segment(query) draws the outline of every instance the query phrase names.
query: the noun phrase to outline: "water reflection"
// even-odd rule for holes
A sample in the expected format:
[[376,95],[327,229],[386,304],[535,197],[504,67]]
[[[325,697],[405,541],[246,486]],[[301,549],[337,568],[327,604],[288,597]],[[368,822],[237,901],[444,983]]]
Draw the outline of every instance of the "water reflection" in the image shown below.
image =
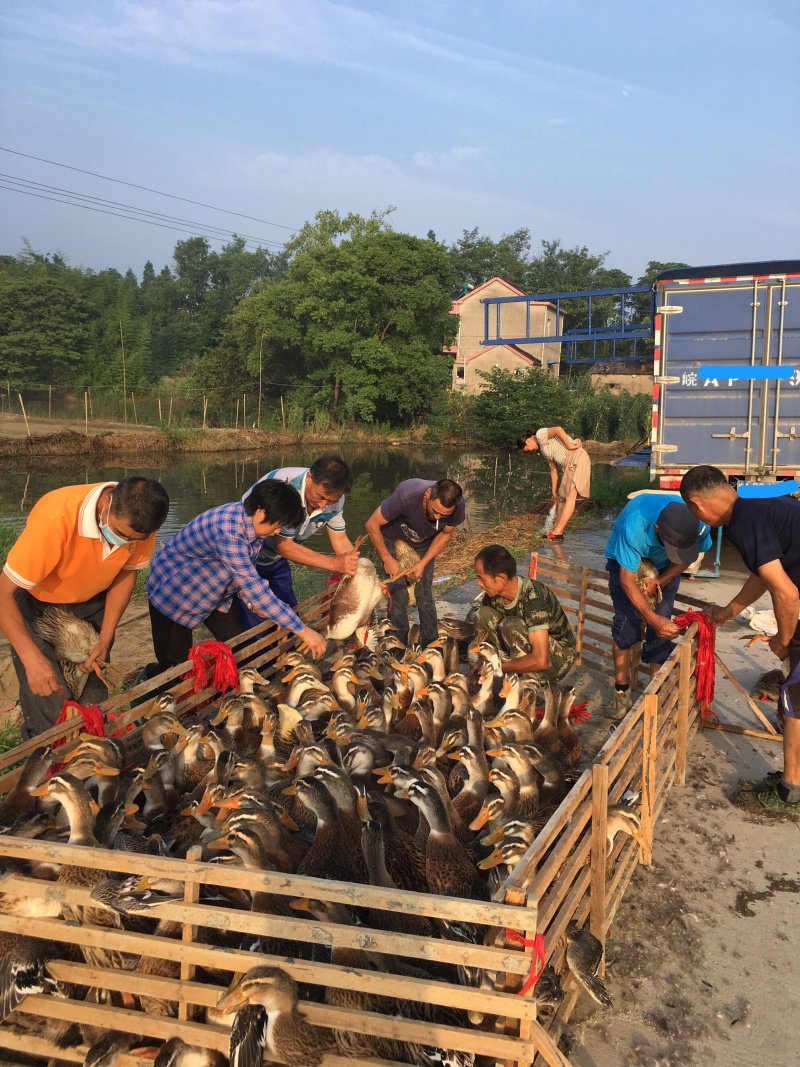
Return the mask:
[[[66,484],[117,480],[131,474],[142,474],[159,479],[169,491],[171,502],[169,516],[158,538],[163,541],[201,511],[237,498],[262,475],[279,466],[308,466],[322,450],[288,446],[266,452],[193,454],[184,457],[138,458],[132,467],[112,463],[94,464],[71,457],[29,458],[3,463],[0,481],[0,515],[20,525],[37,499],[48,491]],[[363,530],[366,520],[378,504],[389,495],[400,481],[412,477],[431,479],[450,477],[462,484],[467,500],[467,532],[474,534],[497,524],[506,516],[523,513],[550,495],[550,479],[546,463],[539,457],[515,453],[464,451],[423,445],[398,448],[341,448],[341,452],[354,471],[354,487],[348,498],[345,512],[349,533],[354,537]],[[594,463],[594,482],[623,479],[627,473],[606,463]]]

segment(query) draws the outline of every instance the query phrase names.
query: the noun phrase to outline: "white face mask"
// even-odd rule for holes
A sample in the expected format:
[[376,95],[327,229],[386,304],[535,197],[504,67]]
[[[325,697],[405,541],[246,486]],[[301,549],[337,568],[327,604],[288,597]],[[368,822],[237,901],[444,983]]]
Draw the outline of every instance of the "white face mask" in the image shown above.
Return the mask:
[[106,543],[113,547],[124,547],[134,542],[123,537],[112,530],[108,524],[108,520],[110,512],[110,503],[106,510],[104,520],[102,517],[99,525],[100,532]]

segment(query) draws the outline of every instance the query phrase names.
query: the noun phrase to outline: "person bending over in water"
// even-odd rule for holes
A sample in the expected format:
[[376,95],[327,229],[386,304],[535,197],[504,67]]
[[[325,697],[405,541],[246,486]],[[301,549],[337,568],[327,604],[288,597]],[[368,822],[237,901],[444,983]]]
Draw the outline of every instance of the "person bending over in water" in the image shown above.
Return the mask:
[[540,451],[547,461],[550,469],[552,494],[557,503],[554,527],[546,536],[551,540],[562,541],[564,530],[575,510],[578,496],[587,499],[590,493],[591,471],[591,461],[580,440],[571,438],[560,425],[551,428],[527,429],[516,439],[517,448],[525,452]]

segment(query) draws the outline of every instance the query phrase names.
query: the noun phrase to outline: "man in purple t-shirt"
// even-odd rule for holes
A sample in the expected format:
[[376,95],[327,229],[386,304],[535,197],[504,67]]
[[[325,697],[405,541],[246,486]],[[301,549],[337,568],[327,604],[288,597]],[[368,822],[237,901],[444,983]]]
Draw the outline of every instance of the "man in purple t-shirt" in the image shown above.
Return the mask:
[[[455,528],[465,520],[465,504],[461,487],[455,481],[444,479],[434,482],[421,479],[411,479],[401,482],[391,496],[382,502],[366,523],[367,531],[384,564],[385,570],[390,579],[400,568],[394,554],[396,541],[404,541],[421,557],[411,571],[417,580],[416,593],[420,623],[420,643],[425,646],[438,637],[438,621],[432,591],[435,558],[448,544]],[[403,641],[407,642],[409,629],[407,606],[408,586],[405,578],[392,585],[392,596],[389,617]]]

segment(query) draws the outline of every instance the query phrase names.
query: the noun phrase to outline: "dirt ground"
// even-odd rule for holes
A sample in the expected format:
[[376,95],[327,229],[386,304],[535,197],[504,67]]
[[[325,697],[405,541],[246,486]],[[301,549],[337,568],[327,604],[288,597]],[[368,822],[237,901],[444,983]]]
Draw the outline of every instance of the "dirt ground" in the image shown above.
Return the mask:
[[[23,415],[3,413],[0,417],[0,437],[23,438],[28,436],[28,428],[31,436],[41,436],[63,431],[70,431],[83,434],[86,428],[84,418],[64,419],[53,419],[29,417],[27,427]],[[142,425],[137,426],[131,419],[127,428],[122,422],[96,420],[90,419],[88,426],[90,435],[114,432],[126,432],[130,433],[151,432],[154,427]]]
[[[673,788],[656,828],[652,866],[638,868],[616,918],[607,947],[607,983],[615,1005],[603,1009],[583,993],[564,1035],[562,1046],[573,1067],[733,1067],[797,1067],[800,1063],[798,960],[800,956],[800,822],[776,819],[732,805],[729,798],[740,778],[755,778],[782,766],[781,744],[708,730],[697,735],[691,748],[686,787]],[[760,673],[777,665],[764,644],[747,649],[743,638],[752,633],[743,622],[735,621],[717,632],[717,649],[748,692]],[[131,607],[119,628],[113,661],[129,668],[153,658],[146,606],[142,602]],[[572,534],[554,551],[578,565],[600,566],[610,521],[600,516]],[[745,579],[737,560],[725,554],[720,578],[684,583],[684,591],[710,603],[726,603]],[[608,731],[600,707],[610,694],[610,681],[592,676],[578,680],[578,698],[587,697],[593,718],[585,727],[586,749],[597,749]],[[756,724],[744,700],[718,673],[715,709],[722,720],[742,727]],[[474,580],[444,594],[443,612],[463,616],[478,591]],[[12,698],[15,684],[6,650],[0,648],[0,700],[5,703]],[[774,705],[763,704],[769,717],[774,718]]]

